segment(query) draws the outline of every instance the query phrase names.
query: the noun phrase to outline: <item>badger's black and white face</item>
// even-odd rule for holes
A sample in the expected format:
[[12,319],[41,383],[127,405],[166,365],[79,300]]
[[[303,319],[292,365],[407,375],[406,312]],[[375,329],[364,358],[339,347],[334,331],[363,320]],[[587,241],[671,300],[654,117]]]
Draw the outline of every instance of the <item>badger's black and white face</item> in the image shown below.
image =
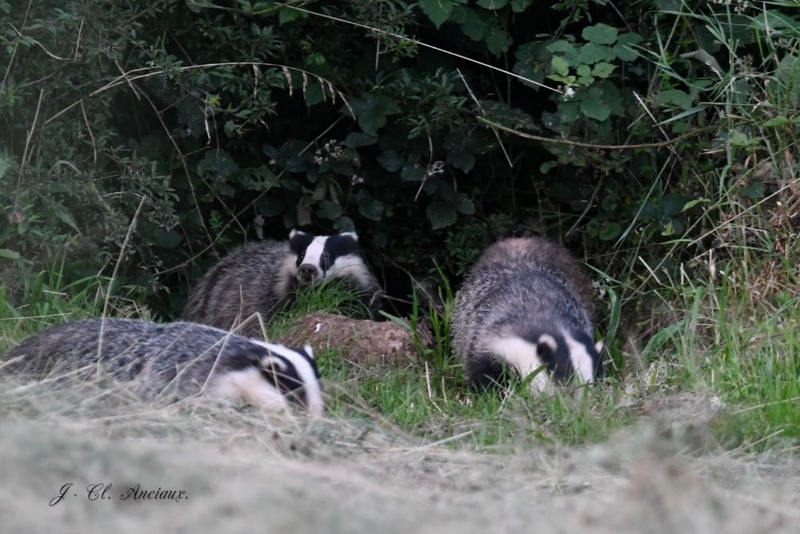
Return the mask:
[[530,383],[531,393],[552,393],[557,385],[561,385],[573,380],[579,383],[589,383],[602,376],[601,354],[603,347],[603,342],[593,343],[591,339],[582,334],[574,336],[563,330],[557,334],[544,333],[527,337],[512,336],[495,338],[488,347],[491,351],[517,370],[523,379],[539,370]]
[[360,280],[365,265],[358,254],[358,235],[354,232],[345,232],[328,236],[317,236],[294,229],[289,234],[289,245],[291,253],[295,260],[297,280],[302,284],[308,284],[317,283],[323,280],[340,277],[353,276]]
[[236,353],[227,360],[225,370],[220,373],[214,385],[214,394],[221,397],[233,399],[241,399],[268,412],[287,407],[290,401],[304,406],[311,415],[323,415],[324,405],[319,373],[314,358],[312,348],[308,345],[301,349],[293,349],[282,345],[250,339],[251,346],[255,349]]
[[261,358],[261,365],[260,370],[263,378],[277,388],[286,397],[299,403],[307,408],[312,415],[321,415],[324,411],[320,376],[314,358],[311,346],[307,345],[301,349],[290,349],[282,345],[255,341],[268,349],[269,354]]

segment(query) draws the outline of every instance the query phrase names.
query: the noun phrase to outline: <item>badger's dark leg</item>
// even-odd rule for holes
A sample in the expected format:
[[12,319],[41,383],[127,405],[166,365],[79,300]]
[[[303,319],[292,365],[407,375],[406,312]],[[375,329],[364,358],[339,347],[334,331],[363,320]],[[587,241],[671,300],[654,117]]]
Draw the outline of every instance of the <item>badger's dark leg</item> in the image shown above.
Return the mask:
[[518,375],[515,370],[501,361],[494,355],[490,353],[484,353],[475,356],[467,366],[466,372],[469,385],[474,389],[480,391],[496,391],[509,385],[514,377]]
[[385,318],[379,313],[384,307],[385,302],[383,298],[384,294],[382,290],[377,290],[371,293],[367,291],[362,292],[361,300],[364,305],[370,320],[382,320]]

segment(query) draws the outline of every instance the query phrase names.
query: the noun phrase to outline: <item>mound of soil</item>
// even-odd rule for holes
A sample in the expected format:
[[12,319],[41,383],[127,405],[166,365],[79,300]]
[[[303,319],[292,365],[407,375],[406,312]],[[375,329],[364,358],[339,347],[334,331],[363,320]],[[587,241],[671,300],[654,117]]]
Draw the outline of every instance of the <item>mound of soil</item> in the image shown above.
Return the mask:
[[[363,366],[397,366],[417,359],[419,355],[412,334],[409,329],[389,321],[380,322],[356,319],[329,313],[314,313],[300,319],[279,341],[290,346],[299,346],[310,344],[316,353],[332,349],[345,355],[344,359],[354,365]],[[427,331],[423,331],[423,343],[427,346],[432,346],[431,337]]]

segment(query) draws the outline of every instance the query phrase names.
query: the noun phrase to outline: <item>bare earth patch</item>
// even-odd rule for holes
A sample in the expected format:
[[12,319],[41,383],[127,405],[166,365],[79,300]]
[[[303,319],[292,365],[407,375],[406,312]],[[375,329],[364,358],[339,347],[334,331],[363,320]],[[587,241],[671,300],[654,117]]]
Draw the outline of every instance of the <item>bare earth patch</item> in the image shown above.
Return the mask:
[[241,532],[472,533],[517,532],[556,533],[796,533],[800,522],[800,469],[791,458],[744,457],[721,453],[685,454],[683,441],[667,436],[648,420],[600,445],[581,449],[510,446],[491,453],[472,450],[469,443],[427,444],[368,423],[324,418],[313,420],[291,414],[269,415],[221,404],[189,401],[167,406],[142,405],[121,390],[103,390],[89,385],[56,390],[7,382],[0,386],[0,516],[6,532],[132,532]]

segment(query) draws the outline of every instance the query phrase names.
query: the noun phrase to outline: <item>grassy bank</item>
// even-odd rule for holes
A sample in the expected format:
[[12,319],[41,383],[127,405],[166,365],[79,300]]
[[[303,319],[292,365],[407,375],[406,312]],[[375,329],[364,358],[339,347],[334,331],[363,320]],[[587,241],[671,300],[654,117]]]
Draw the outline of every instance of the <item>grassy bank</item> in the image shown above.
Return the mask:
[[[678,288],[664,288],[652,294],[649,322],[658,326],[645,335],[623,331],[614,339],[606,339],[611,354],[606,381],[590,387],[578,400],[569,391],[550,397],[532,398],[519,382],[501,395],[476,394],[466,387],[459,364],[449,352],[448,316],[452,296],[448,291],[441,313],[428,314],[435,340],[434,348],[421,347],[418,359],[390,367],[355,367],[333,349],[317,354],[328,397],[328,412],[330,419],[374,423],[429,443],[455,442],[479,449],[536,443],[582,445],[601,442],[618,430],[650,416],[681,428],[713,429],[708,438],[730,449],[759,450],[794,447],[800,434],[800,363],[797,358],[800,341],[800,298],[785,296],[754,303],[750,293],[738,293],[724,283]],[[102,314],[147,317],[146,311],[125,299],[105,299],[108,280],[88,280],[61,288],[58,275],[41,275],[25,289],[24,306],[13,308],[6,298],[0,297],[0,351],[43,327],[67,320]],[[282,331],[298,317],[313,310],[333,310],[340,302],[324,292],[305,296],[294,309],[270,326],[270,337],[280,340]],[[400,321],[412,328],[422,320],[422,312]]]

